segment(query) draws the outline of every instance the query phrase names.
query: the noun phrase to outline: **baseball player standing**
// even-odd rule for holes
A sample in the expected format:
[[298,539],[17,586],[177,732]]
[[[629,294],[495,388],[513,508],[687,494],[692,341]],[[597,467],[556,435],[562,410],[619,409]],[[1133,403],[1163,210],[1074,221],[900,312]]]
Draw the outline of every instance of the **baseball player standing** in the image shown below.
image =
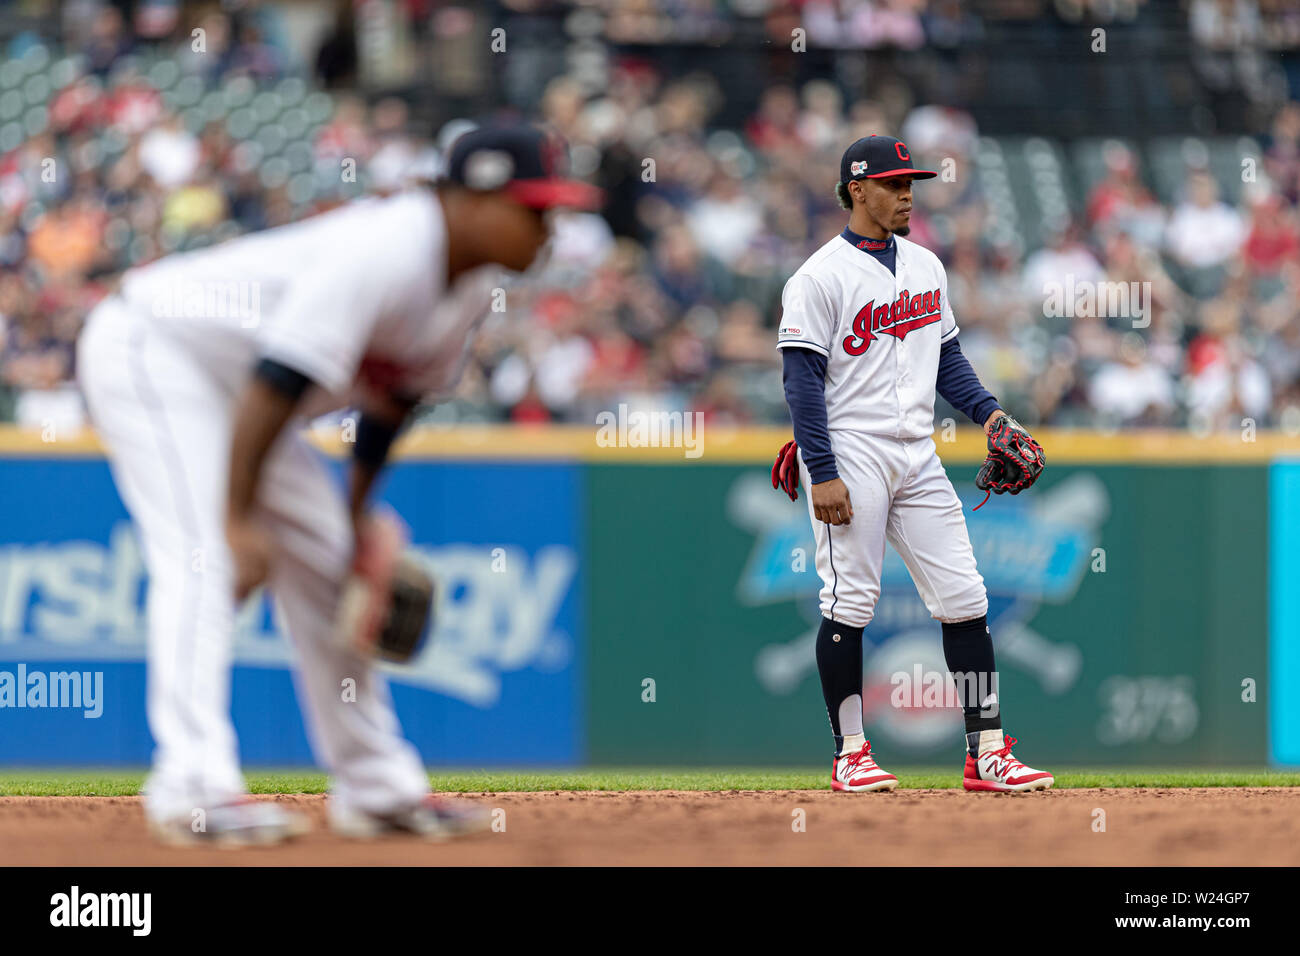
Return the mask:
[[[446,393],[459,377],[467,347],[503,278],[498,267],[522,272],[549,238],[545,210],[554,206],[594,207],[600,191],[562,176],[563,142],[530,126],[474,129],[453,144],[444,180],[385,198],[364,200],[297,223],[157,262],[126,274],[118,292],[96,307],[78,344],[79,379],[120,492],[140,531],[148,574],[148,717],[156,748],[145,790],[145,812],[155,834],[167,841],[277,842],[306,829],[300,816],[246,798],[229,707],[232,629],[238,604],[259,584],[268,584],[295,650],[297,690],[318,759],[331,775],[330,823],[339,833],[365,837],[393,830],[436,837],[484,827],[483,815],[432,798],[418,753],[402,736],[385,681],[372,658],[337,640],[341,598],[356,576],[378,575],[374,553],[386,538],[366,501],[401,424],[422,398]],[[360,410],[346,493],[294,424],[340,407]],[[347,680],[355,681],[355,701],[343,700]]]
[[835,741],[831,787],[843,791],[893,790],[898,779],[877,766],[862,727],[863,630],[870,624],[878,598],[886,540],[900,553],[930,614],[941,622],[946,664],[956,679],[965,717],[966,764],[963,785],[968,790],[1017,791],[1049,788],[1054,777],[1025,766],[1010,753],[1016,738],[1003,737],[984,582],[976,567],[961,505],[938,457],[932,436],[935,390],[986,430],[990,452],[975,481],[980,490],[1017,493],[1032,484],[1045,465],[1041,448],[983,387],[961,351],[944,268],[935,254],[907,240],[914,182],[937,174],[915,168],[904,142],[874,134],[854,142],[843,154],[837,196],[850,215],[847,228],[816,251],[785,284],[778,345],[795,439],[780,451],[772,480],[795,499],[799,480],[809,491],[823,619],[816,643],[817,665]]

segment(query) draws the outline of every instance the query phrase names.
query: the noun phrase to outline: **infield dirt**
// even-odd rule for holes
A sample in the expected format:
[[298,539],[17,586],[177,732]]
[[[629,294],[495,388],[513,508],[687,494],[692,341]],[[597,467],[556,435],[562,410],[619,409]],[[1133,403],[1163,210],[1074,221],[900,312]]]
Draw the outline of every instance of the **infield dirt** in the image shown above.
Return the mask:
[[[138,797],[0,797],[0,865],[970,865],[1300,865],[1300,788],[1210,788],[1206,789],[1078,789],[1026,794],[970,794],[957,790],[911,790],[877,794],[837,794],[829,791],[719,792],[670,791],[489,793],[462,797],[504,812],[505,830],[436,845],[404,837],[361,842],[338,839],[325,828],[323,795],[264,796],[308,813],[316,829],[290,846],[238,849],[173,849],[154,844],[147,836]],[[1097,810],[1104,810],[1104,831],[1099,830]]]

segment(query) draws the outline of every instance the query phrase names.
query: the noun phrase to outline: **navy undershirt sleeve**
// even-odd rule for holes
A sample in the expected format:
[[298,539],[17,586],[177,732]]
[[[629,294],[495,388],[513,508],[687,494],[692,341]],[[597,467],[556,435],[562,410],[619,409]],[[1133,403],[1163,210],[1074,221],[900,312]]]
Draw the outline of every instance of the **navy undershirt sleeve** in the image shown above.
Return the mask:
[[312,379],[295,369],[269,358],[262,358],[254,368],[254,376],[291,400],[297,401],[312,384]]
[[392,394],[389,399],[405,408],[401,422],[395,425],[363,410],[361,412],[355,436],[353,451],[353,459],[362,464],[377,468],[382,467],[386,461],[392,445],[409,420],[411,413],[419,403],[418,399],[404,395]]
[[810,349],[788,346],[782,349],[784,389],[792,420],[794,436],[813,482],[818,484],[839,477],[830,441],[825,397],[826,357]]
[[362,412],[356,430],[352,457],[356,462],[376,468],[381,467],[387,459],[390,449],[401,429],[390,425]]
[[936,384],[936,391],[954,407],[982,426],[989,416],[1000,407],[997,399],[982,386],[968,359],[963,355],[956,337],[941,345]]

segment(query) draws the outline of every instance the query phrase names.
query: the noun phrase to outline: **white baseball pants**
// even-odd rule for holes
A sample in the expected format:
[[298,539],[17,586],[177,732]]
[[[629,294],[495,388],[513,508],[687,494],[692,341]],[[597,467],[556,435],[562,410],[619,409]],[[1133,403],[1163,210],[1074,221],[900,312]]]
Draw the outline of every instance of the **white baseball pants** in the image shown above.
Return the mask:
[[[182,816],[241,796],[245,792],[230,713],[231,650],[235,612],[232,565],[224,535],[228,465],[235,394],[192,349],[172,339],[156,319],[135,316],[121,301],[111,297],[92,312],[78,345],[78,376],[98,434],[106,447],[117,487],[137,526],[148,571],[147,713],[156,748],[145,790],[146,812],[156,820]],[[348,810],[383,811],[423,797],[429,786],[417,751],[402,737],[385,678],[368,661],[331,643],[335,604],[352,557],[352,532],[344,495],[315,451],[298,434],[286,431],[271,452],[258,491],[259,515],[275,538],[276,550],[269,586],[294,650],[296,687],[316,757],[332,776],[332,798]],[[355,680],[355,701],[344,701],[344,680]]]
[[799,463],[816,543],[816,566],[821,579],[820,606],[823,617],[854,627],[864,627],[871,622],[879,595],[886,540],[904,560],[919,594],[933,617],[945,623],[975,619],[987,613],[987,599],[984,582],[976,567],[961,504],[943,468],[931,437],[909,440],[838,430],[830,433],[838,471],[849,492],[854,515],[848,525],[833,526],[817,519],[813,512],[810,478],[801,453]]

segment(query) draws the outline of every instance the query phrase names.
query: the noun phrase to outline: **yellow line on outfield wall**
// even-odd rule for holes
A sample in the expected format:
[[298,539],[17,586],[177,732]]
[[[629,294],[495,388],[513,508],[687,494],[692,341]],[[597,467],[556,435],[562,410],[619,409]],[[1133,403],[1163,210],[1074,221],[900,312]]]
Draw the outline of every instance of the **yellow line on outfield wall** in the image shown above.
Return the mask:
[[[699,457],[687,458],[687,449],[676,447],[603,447],[597,443],[595,426],[569,425],[539,426],[489,425],[422,426],[401,437],[394,455],[413,460],[573,461],[605,464],[676,463],[686,466],[722,463],[770,464],[781,445],[791,437],[790,429],[781,427],[704,427]],[[1049,463],[1080,465],[1109,463],[1234,464],[1266,462],[1278,457],[1300,456],[1300,437],[1276,432],[1258,432],[1250,442],[1233,432],[1202,437],[1184,432],[1128,431],[1109,434],[1092,431],[1045,429],[1034,431],[1044,448]],[[0,456],[22,458],[101,457],[103,448],[89,429],[43,441],[42,432],[0,424]],[[954,463],[975,463],[985,456],[984,434],[973,427],[957,430],[951,442],[936,433],[936,443],[943,461]],[[342,454],[345,446],[332,429],[311,432],[311,441],[328,454]]]

